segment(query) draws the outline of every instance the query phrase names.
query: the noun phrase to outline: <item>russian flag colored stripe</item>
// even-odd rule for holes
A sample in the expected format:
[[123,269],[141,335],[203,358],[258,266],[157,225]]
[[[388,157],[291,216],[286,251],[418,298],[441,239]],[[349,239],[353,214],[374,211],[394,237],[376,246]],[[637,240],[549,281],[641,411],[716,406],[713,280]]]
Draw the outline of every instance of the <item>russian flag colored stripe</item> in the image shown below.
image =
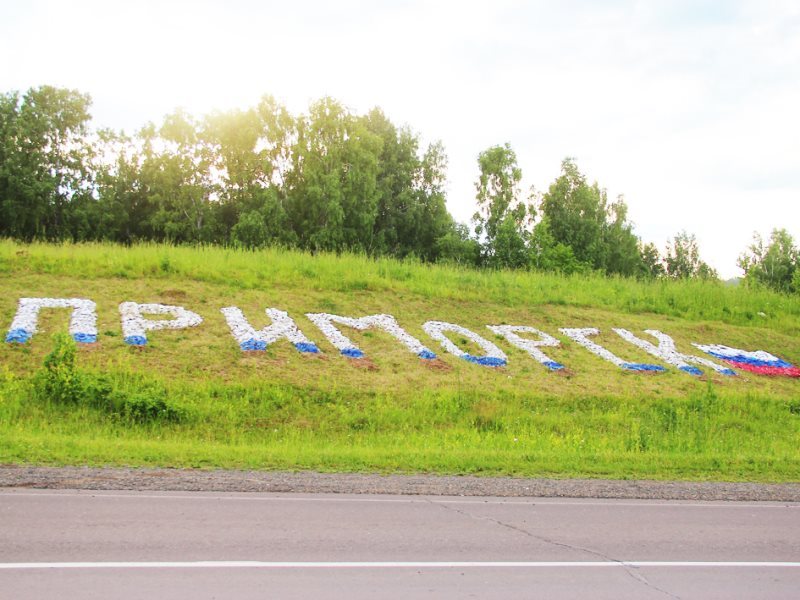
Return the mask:
[[707,345],[693,344],[698,348],[706,353],[731,365],[733,368],[762,375],[794,377],[800,377],[800,369],[790,363],[762,350],[754,351],[748,351],[720,345]]

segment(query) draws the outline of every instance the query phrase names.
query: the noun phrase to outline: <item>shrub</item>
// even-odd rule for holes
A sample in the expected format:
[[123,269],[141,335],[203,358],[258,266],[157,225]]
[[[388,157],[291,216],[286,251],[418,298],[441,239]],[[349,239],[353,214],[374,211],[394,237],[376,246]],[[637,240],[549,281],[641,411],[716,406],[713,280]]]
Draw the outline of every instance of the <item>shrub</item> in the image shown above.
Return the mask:
[[133,423],[141,424],[153,422],[161,422],[176,423],[184,420],[185,412],[182,408],[170,402],[160,392],[150,391],[143,391],[129,395],[118,392],[112,395],[112,404],[116,413],[123,418]]
[[34,382],[37,397],[58,405],[83,405],[120,418],[134,424],[157,422],[178,423],[186,418],[186,410],[168,400],[164,390],[148,388],[130,392],[117,386],[107,377],[81,371],[76,365],[77,345],[71,337],[65,334],[57,334],[54,338],[54,348],[45,358],[42,369],[37,373]]
[[44,359],[43,367],[37,374],[35,381],[35,391],[39,397],[55,404],[62,404],[73,405],[79,403],[83,396],[84,390],[84,381],[81,373],[75,365],[76,347],[75,341],[66,334],[61,333],[54,336],[54,348]]

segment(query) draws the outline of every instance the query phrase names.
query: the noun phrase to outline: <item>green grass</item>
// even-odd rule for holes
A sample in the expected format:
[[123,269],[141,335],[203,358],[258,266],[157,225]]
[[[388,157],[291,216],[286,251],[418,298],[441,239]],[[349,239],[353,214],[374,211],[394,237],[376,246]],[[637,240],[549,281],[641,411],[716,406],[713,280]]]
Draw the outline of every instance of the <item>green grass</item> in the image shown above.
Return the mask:
[[[180,248],[152,245],[23,245],[0,240],[0,324],[7,329],[21,296],[89,297],[98,303],[100,339],[96,347],[79,347],[75,368],[84,381],[105,384],[112,393],[61,404],[41,392],[40,373],[55,332],[66,331],[67,311],[43,311],[37,335],[25,346],[4,344],[0,350],[0,463],[93,464],[397,472],[477,473],[493,475],[775,481],[800,481],[800,381],[756,376],[694,378],[674,370],[660,375],[625,373],[565,339],[547,354],[570,368],[568,377],[551,373],[502,340],[494,340],[510,357],[505,369],[488,369],[443,354],[420,328],[427,319],[453,321],[489,337],[485,324],[526,324],[558,336],[558,327],[600,327],[596,340],[628,361],[648,361],[648,357],[610,332],[612,327],[659,329],[673,336],[679,348],[688,352],[692,341],[767,350],[800,365],[800,298],[706,282],[638,282],[630,280],[474,270],[354,256],[310,255],[273,249],[254,253],[214,248]],[[366,352],[373,369],[360,368],[338,355],[303,314],[322,311],[354,316],[386,312],[442,356],[442,368],[430,368],[380,331],[344,332]],[[278,343],[263,353],[242,353],[230,335],[219,308],[238,305],[256,326],[266,326],[265,307],[285,309],[325,354],[321,357],[299,355],[288,343]],[[179,304],[202,315],[205,323],[193,330],[152,332],[147,349],[135,351],[122,343],[117,306],[123,300]],[[130,407],[150,406],[150,401],[164,401],[178,418],[136,418]]]

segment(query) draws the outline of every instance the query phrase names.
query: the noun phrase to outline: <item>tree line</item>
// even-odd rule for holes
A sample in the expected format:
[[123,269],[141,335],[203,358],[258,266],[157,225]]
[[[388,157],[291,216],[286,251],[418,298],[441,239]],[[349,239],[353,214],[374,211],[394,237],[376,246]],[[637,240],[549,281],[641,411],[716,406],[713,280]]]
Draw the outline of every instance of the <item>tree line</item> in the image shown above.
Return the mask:
[[[630,277],[717,278],[717,274],[700,258],[696,238],[683,231],[672,238],[664,254],[635,235],[623,197],[610,202],[604,189],[586,179],[573,159],[564,159],[558,176],[545,192],[521,190],[522,171],[509,144],[490,147],[478,155],[478,177],[475,184],[478,209],[470,224],[457,223],[446,209],[445,189],[447,157],[440,141],[421,147],[420,137],[406,127],[395,126],[378,107],[360,116],[329,97],[312,103],[306,113],[294,115],[268,95],[249,109],[216,112],[199,119],[179,109],[166,116],[160,124],[148,123],[133,135],[91,127],[90,96],[74,90],[44,86],[0,95],[0,236],[26,240],[103,240],[125,243],[152,241],[180,244],[220,244],[252,249],[276,245],[313,252],[361,252],[373,256],[414,257],[425,262],[451,262],[479,267],[550,270],[567,273],[593,271]],[[788,233],[780,229],[765,243],[758,237],[739,260],[748,280],[788,292],[800,291],[797,249]]]

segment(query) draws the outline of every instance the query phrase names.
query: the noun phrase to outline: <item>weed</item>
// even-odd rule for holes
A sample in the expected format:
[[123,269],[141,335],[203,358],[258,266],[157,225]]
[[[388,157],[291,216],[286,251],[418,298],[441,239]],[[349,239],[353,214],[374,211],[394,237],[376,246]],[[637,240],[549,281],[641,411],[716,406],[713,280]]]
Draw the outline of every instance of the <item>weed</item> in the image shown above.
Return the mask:
[[84,381],[75,364],[75,360],[77,348],[73,339],[67,334],[60,333],[53,336],[53,347],[50,353],[45,357],[43,366],[37,375],[35,382],[35,391],[40,398],[57,405],[76,405],[82,399],[84,390]]
[[473,427],[480,432],[501,432],[506,430],[500,414],[500,408],[497,401],[490,401],[482,400],[475,404],[474,409]]
[[111,404],[114,408],[114,412],[128,422],[139,424],[158,422],[165,423],[178,423],[186,419],[186,411],[173,403],[169,402],[163,394],[151,391],[143,391],[129,395],[118,392],[110,396]]
[[160,259],[159,266],[162,273],[168,274],[173,272],[173,267],[169,256],[165,255]]

